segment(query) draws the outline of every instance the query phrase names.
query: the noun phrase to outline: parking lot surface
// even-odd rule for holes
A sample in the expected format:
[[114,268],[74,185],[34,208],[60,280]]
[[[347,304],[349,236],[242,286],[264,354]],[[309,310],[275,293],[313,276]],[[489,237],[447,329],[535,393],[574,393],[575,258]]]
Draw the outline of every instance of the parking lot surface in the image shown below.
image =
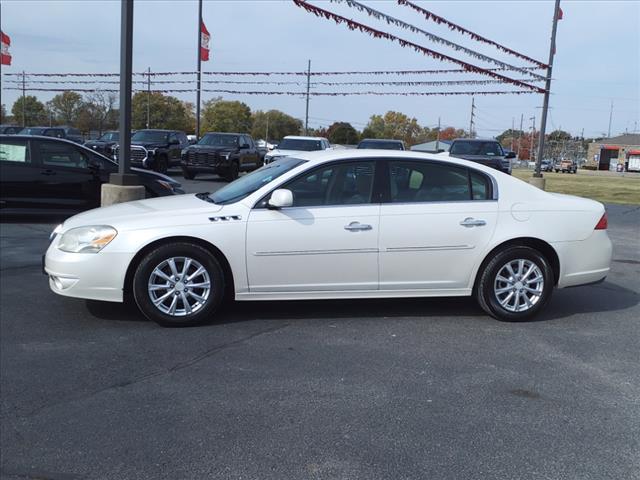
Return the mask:
[[[603,284],[557,291],[538,321],[516,324],[499,322],[484,315],[471,299],[450,299],[249,303],[228,304],[211,326],[168,330],[146,320],[130,306],[63,298],[50,292],[39,263],[54,224],[5,222],[1,226],[0,330],[1,472],[2,479],[204,479],[458,479],[463,478],[544,479],[640,479],[640,263],[640,207],[610,205],[609,233],[614,243],[613,271]],[[184,182],[190,192],[213,190],[224,182]]]

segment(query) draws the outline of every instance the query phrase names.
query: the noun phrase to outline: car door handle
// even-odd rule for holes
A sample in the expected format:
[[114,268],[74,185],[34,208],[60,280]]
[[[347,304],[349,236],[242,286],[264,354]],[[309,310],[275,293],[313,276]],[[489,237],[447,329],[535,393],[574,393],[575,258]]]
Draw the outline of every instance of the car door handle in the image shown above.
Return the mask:
[[49,169],[45,170],[44,169],[41,173],[41,175],[45,175],[49,176],[54,175],[57,173],[53,170]]
[[344,227],[345,230],[352,231],[365,231],[372,230],[372,226],[368,224],[362,224],[358,222],[351,222],[351,223],[345,226]]
[[475,219],[471,217],[467,217],[462,221],[460,223],[461,226],[467,227],[484,226],[486,225],[486,221],[479,219]]

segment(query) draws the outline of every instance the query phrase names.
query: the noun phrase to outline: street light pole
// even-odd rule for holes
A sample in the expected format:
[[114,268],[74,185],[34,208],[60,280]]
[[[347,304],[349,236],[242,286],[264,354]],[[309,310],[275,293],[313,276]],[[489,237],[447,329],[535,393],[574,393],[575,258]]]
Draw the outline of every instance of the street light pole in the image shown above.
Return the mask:
[[195,130],[196,140],[199,140],[200,136],[200,126],[201,92],[201,73],[202,27],[202,0],[198,0],[198,18],[197,33],[198,31],[197,40],[197,81],[196,104],[196,128]]
[[540,138],[538,146],[538,153],[536,161],[534,177],[538,178],[542,178],[541,167],[541,162],[543,157],[545,138],[546,125],[549,102],[552,74],[553,63],[556,47],[556,40],[557,24],[559,19],[560,7],[560,0],[556,0],[555,4],[551,39],[547,72],[541,122],[540,130],[539,134]]

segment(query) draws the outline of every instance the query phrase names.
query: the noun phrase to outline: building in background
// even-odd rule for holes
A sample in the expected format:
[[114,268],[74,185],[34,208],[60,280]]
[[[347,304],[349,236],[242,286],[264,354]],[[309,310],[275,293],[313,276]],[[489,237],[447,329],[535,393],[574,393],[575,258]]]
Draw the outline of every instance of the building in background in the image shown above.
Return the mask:
[[620,136],[598,140],[589,144],[587,154],[587,159],[586,166],[594,167],[598,170],[627,171],[637,171],[637,159],[640,155],[640,134],[624,134]]

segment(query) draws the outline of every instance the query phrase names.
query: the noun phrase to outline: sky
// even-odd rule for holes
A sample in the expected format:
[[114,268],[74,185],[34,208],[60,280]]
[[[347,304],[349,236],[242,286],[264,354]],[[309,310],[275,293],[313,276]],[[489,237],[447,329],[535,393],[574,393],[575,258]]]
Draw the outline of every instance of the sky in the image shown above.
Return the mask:
[[[203,63],[203,71],[304,71],[310,59],[312,71],[413,70],[458,68],[382,39],[377,39],[310,14],[287,0],[204,0],[203,19],[211,35],[211,60]],[[560,127],[577,136],[593,137],[607,135],[612,102],[611,136],[640,129],[640,1],[562,1],[563,19],[559,22],[547,132]],[[11,37],[12,66],[2,66],[2,103],[10,107],[21,92],[10,89],[6,73],[28,72],[57,73],[66,72],[103,73],[119,72],[120,1],[114,0],[0,0],[0,23],[3,31]],[[548,58],[554,3],[550,1],[460,1],[414,2],[464,27],[546,64]],[[196,69],[197,21],[197,2],[189,0],[135,0],[134,27],[134,71],[192,71]],[[333,121],[347,121],[362,130],[371,115],[393,110],[415,117],[422,126],[435,127],[440,117],[442,125],[469,129],[471,96],[449,97],[352,96],[348,97],[310,97],[309,127],[329,126]],[[475,97],[475,128],[479,136],[492,137],[524,119],[524,130],[539,125],[543,95],[537,94]],[[472,50],[521,67],[529,64],[428,20],[419,14],[390,0],[362,1],[366,5]],[[424,36],[389,25],[343,4],[319,0],[308,2],[483,68],[491,65],[428,40]],[[221,94],[225,100],[242,100],[254,110],[279,109],[302,120],[305,115],[305,96],[260,96]],[[508,85],[446,87],[314,86],[311,91],[394,91],[495,90],[514,90]],[[297,81],[301,85],[206,85],[211,89],[304,91],[304,77],[203,77],[207,79]],[[465,73],[402,77],[376,77],[369,75],[349,77],[313,77],[316,81],[461,80],[486,78]],[[195,93],[175,94],[183,100],[195,101]],[[54,93],[38,92],[40,100],[49,100]],[[203,101],[220,95],[213,93],[203,93]],[[511,78],[522,78],[519,73],[511,73]],[[190,88],[186,83],[174,88]]]

